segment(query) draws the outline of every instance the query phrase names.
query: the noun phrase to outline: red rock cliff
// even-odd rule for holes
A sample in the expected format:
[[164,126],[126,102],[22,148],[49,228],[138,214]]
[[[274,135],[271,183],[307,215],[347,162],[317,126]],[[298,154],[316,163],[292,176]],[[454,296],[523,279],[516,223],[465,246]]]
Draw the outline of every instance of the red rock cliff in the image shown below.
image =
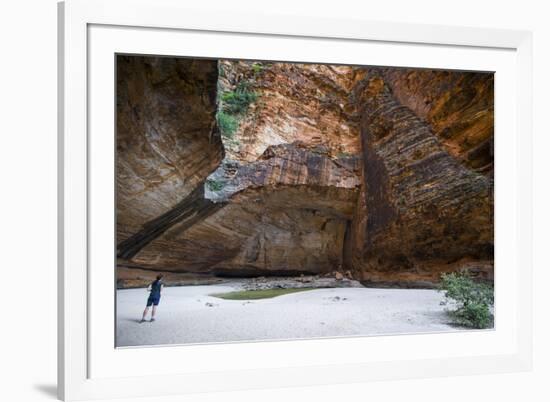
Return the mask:
[[491,74],[275,63],[263,63],[129,57],[118,60],[117,221],[120,264],[165,271],[244,275],[319,273],[350,269],[358,280],[410,285],[436,282],[441,272],[467,267],[485,277],[492,276],[493,199],[492,190],[493,82]]
[[[485,278],[492,278],[493,244],[493,198],[492,163],[486,162],[484,154],[474,159],[472,150],[492,140],[492,117],[490,130],[476,121],[485,120],[492,111],[492,76],[476,74],[476,80],[467,80],[468,73],[440,73],[403,70],[394,71],[367,69],[364,77],[355,88],[356,103],[361,115],[361,133],[363,148],[363,182],[355,216],[352,222],[346,249],[346,262],[360,279],[370,282],[383,282],[391,284],[414,284],[437,281],[441,272],[467,268]],[[419,103],[416,99],[430,99],[432,104],[438,105],[437,118],[426,118],[435,114],[425,100]],[[399,88],[410,80],[415,83],[415,87]],[[463,86],[468,95],[461,95],[457,86]],[[449,101],[454,95],[463,97],[460,101]],[[482,133],[476,132],[468,122],[472,122]],[[467,142],[463,138],[476,138]]]

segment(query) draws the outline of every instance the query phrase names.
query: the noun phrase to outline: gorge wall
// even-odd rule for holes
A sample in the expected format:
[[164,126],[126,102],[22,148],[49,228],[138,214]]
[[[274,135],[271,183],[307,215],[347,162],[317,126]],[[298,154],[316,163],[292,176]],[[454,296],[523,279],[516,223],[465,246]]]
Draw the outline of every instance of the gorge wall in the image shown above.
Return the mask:
[[[117,60],[116,173],[116,214],[117,244],[125,249],[124,242],[160,216],[167,214],[198,188],[208,174],[216,169],[223,157],[223,146],[215,124],[215,117],[217,108],[216,95],[218,72],[217,61],[153,57],[118,56]],[[133,254],[124,250],[127,255]]]
[[162,58],[119,57],[117,64],[117,246],[119,271],[126,280],[146,271],[244,276],[318,274],[349,270],[356,279],[372,283],[412,286],[437,282],[440,273],[466,267],[483,278],[492,278],[493,214],[492,142],[493,138],[493,80],[490,74],[317,65]]
[[[368,69],[354,90],[355,100],[361,116],[361,133],[363,148],[363,184],[346,249],[346,261],[360,279],[367,282],[397,284],[424,284],[436,282],[442,272],[466,269],[480,278],[493,279],[493,205],[492,146],[493,132],[492,77],[480,74],[401,70]],[[463,94],[456,86],[467,86]]]

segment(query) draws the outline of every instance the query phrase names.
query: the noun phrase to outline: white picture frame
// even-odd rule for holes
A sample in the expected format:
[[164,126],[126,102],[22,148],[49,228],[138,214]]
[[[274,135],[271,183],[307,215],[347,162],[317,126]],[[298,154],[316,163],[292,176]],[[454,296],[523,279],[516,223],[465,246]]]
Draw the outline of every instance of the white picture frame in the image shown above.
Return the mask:
[[[358,20],[326,20],[295,16],[228,14],[188,8],[179,0],[69,0],[59,4],[59,262],[58,395],[63,400],[153,396],[184,393],[308,385],[530,370],[532,362],[531,305],[531,226],[531,86],[532,37],[530,32],[472,28],[373,22]],[[496,123],[495,142],[496,324],[495,331],[441,334],[392,336],[151,348],[126,350],[114,349],[112,297],[98,298],[93,295],[113,293],[112,270],[98,272],[97,261],[113,259],[114,242],[104,234],[112,224],[114,212],[101,202],[110,197],[114,175],[111,168],[114,121],[108,117],[114,113],[112,63],[116,52],[169,55],[249,58],[379,65],[496,70]],[[143,371],[138,363],[151,359],[161,362],[161,368]],[[353,49],[367,46],[371,51],[369,60],[360,58]],[[93,183],[99,177],[111,178],[104,190]],[[228,37],[239,46],[219,45]],[[269,356],[268,363],[258,361],[257,356]],[[331,353],[341,349],[356,353]],[[144,381],[145,376],[154,376],[155,381]]]

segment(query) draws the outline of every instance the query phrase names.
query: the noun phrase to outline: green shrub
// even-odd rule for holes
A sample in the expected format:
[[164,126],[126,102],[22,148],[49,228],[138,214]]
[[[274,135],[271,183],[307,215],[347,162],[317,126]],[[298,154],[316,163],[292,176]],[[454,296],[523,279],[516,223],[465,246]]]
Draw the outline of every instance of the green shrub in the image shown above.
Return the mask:
[[232,139],[239,126],[240,117],[246,112],[251,103],[256,102],[258,95],[250,89],[250,85],[248,81],[244,80],[238,83],[234,91],[218,92],[218,102],[220,102],[220,106],[218,109],[217,120],[222,136],[226,139]]
[[255,75],[259,74],[263,69],[263,65],[260,63],[253,63],[252,65],[252,69]]
[[214,192],[222,190],[224,186],[224,182],[220,180],[208,179],[206,182],[207,185],[209,190]]
[[482,329],[491,327],[492,322],[493,318],[488,305],[484,304],[476,303],[470,303],[457,310],[449,313],[455,320],[458,324],[474,328]]
[[439,290],[444,292],[447,301],[452,300],[456,304],[456,309],[449,312],[450,316],[454,319],[457,324],[475,328],[487,328],[492,325],[493,318],[490,307],[494,305],[494,292],[493,287],[479,282],[474,281],[466,271],[456,273],[442,274]]
[[222,103],[222,107],[224,112],[235,115],[240,114],[244,114],[250,105],[251,103],[255,102],[257,98],[257,94],[250,90],[250,84],[246,81],[241,81],[237,86],[234,91],[229,91],[223,92],[221,97]]
[[237,118],[223,111],[219,111],[217,114],[217,120],[220,131],[223,136],[227,138],[232,138],[237,129],[239,124]]

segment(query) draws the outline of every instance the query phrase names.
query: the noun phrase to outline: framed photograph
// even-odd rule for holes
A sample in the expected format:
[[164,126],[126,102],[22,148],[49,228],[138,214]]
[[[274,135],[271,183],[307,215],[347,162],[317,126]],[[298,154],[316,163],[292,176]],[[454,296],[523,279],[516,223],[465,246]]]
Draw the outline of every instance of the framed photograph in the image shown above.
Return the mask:
[[181,1],[69,0],[59,5],[59,397],[65,400],[146,396],[530,370],[531,359],[531,36],[528,32],[284,16],[232,14],[185,8]]

